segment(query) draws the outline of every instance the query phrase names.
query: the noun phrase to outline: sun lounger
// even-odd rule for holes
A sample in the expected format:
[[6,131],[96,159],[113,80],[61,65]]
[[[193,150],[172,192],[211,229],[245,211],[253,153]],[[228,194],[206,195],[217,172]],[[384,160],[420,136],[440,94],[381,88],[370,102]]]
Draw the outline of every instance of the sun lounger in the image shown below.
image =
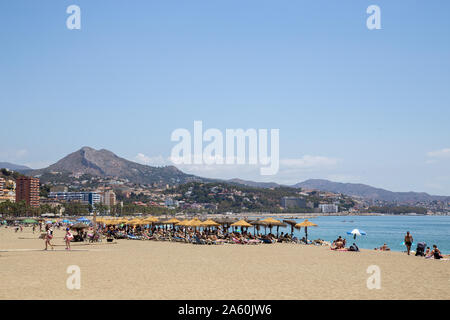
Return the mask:
[[206,241],[202,239],[200,239],[196,236],[194,236],[193,239],[192,243],[195,244],[206,244]]
[[273,241],[268,239],[262,238],[258,239],[260,240],[264,243],[271,244],[275,242]]
[[141,240],[141,237],[140,236],[132,235],[127,235],[127,238],[133,240]]
[[255,239],[250,239],[252,240],[248,240],[247,243],[248,244],[256,245],[257,244],[261,244],[262,242],[261,240]]

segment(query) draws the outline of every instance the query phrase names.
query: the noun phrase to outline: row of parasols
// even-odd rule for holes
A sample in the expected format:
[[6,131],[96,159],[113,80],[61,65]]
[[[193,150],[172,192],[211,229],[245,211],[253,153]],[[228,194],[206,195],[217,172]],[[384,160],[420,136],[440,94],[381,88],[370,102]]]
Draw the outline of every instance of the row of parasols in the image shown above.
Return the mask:
[[273,227],[277,227],[277,236],[280,227],[286,227],[288,223],[291,227],[291,234],[293,234],[294,229],[301,229],[302,226],[305,231],[305,237],[307,240],[307,227],[316,227],[316,224],[306,219],[302,222],[299,223],[293,220],[285,220],[281,221],[270,217],[262,220],[243,220],[235,221],[235,219],[226,218],[222,219],[214,219],[216,220],[208,219],[204,221],[197,218],[189,220],[179,220],[175,218],[167,220],[161,220],[155,217],[148,217],[143,219],[139,218],[135,218],[131,220],[125,219],[106,219],[99,217],[95,222],[106,225],[130,225],[134,226],[143,225],[155,225],[159,224],[197,228],[197,227],[201,228],[218,227],[222,225],[227,228],[231,227],[234,228],[240,228],[244,230],[254,226],[255,230],[262,226],[265,228],[269,228],[271,233]]

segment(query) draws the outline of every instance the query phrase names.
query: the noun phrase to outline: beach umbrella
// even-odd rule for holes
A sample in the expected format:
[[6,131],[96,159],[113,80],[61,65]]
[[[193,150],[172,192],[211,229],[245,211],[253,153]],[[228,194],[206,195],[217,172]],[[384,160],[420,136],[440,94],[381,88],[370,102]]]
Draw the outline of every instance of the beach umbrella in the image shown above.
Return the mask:
[[142,220],[138,218],[134,218],[134,219],[124,222],[124,223],[128,225],[132,225],[138,223],[142,222],[140,221]]
[[252,225],[244,220],[240,220],[230,225],[233,227],[241,227],[241,231],[242,229],[243,228],[247,228],[252,226]]
[[202,222],[202,226],[207,227],[216,227],[220,225],[220,224],[210,219],[209,219],[207,220],[206,220]]
[[170,224],[176,224],[180,222],[181,221],[175,218],[171,218],[173,219],[170,219],[166,221],[165,222],[165,223]]
[[88,226],[86,224],[82,223],[78,223],[76,224],[71,226],[70,228],[73,229],[78,230],[88,228]]
[[294,228],[298,229],[302,229],[300,227],[296,227],[297,222],[294,220],[283,220],[283,222],[289,224],[291,227],[291,236],[292,236],[294,232]]
[[89,219],[82,217],[76,220],[77,222],[86,223],[90,223],[91,221]]
[[353,229],[352,231],[348,231],[347,234],[352,235],[353,235],[353,238],[356,239],[356,236],[366,235],[366,232],[363,231],[358,229]]
[[147,223],[151,224],[159,222],[159,219],[155,217],[150,216],[150,217],[145,218],[144,221],[149,222]]
[[310,227],[317,227],[317,224],[313,224],[315,223],[308,221],[306,218],[304,221],[295,225],[295,227],[299,227],[297,228],[303,227],[305,228],[305,232],[306,244],[307,242],[307,236],[308,236],[307,232],[307,228]]
[[233,223],[237,221],[237,219],[228,217],[224,217],[226,218],[216,219],[215,221],[220,224],[224,226],[224,232],[226,228],[227,232],[229,227],[229,226]]
[[[175,225],[187,227],[189,224],[189,220],[185,219],[186,220],[181,221]],[[185,238],[187,233],[187,228],[185,228]]]
[[21,222],[31,224],[35,224],[38,222],[34,219],[25,219]]
[[247,221],[254,226],[254,233],[256,236],[256,231],[257,229],[259,233],[260,226],[262,226],[266,227],[266,224],[260,220],[255,220],[253,221]]
[[200,227],[202,225],[202,221],[200,219],[196,218],[193,219],[189,221],[189,226],[198,227]]
[[270,232],[270,234],[273,226],[277,226],[277,238],[278,236],[278,231],[280,226],[285,226],[287,225],[280,221],[270,217],[260,221],[262,221],[264,223],[269,226]]

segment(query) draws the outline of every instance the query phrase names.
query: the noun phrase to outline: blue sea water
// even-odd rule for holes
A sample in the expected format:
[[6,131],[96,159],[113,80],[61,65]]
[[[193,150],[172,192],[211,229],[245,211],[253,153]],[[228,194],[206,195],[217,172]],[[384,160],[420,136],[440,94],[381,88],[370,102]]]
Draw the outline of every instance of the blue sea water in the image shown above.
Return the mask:
[[[360,248],[369,249],[382,246],[385,242],[393,251],[405,251],[406,249],[403,243],[406,231],[410,231],[414,240],[412,250],[415,250],[417,242],[425,242],[431,248],[433,244],[436,244],[443,254],[450,254],[450,216],[401,216],[385,215],[383,216],[320,216],[309,220],[319,225],[316,227],[308,227],[308,239],[323,239],[331,242],[339,236],[347,239],[347,245],[351,245],[354,241]],[[351,235],[345,233],[356,228],[364,231],[368,234],[364,236],[358,236],[355,241]],[[304,236],[304,227],[300,230],[294,229],[294,235],[300,238]],[[286,232],[290,233],[291,229],[289,225],[287,228],[280,228],[278,232]],[[276,234],[276,227],[271,231]],[[300,222],[305,219],[294,219]],[[263,228],[260,232],[264,232]]]

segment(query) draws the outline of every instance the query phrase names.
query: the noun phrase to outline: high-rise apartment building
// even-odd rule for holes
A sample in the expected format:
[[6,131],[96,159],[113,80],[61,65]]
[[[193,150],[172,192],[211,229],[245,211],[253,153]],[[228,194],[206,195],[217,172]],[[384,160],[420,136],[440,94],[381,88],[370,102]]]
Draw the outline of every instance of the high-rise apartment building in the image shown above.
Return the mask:
[[21,201],[25,201],[28,206],[35,207],[39,207],[39,196],[40,192],[39,185],[39,179],[31,177],[20,177],[16,179],[16,203]]

